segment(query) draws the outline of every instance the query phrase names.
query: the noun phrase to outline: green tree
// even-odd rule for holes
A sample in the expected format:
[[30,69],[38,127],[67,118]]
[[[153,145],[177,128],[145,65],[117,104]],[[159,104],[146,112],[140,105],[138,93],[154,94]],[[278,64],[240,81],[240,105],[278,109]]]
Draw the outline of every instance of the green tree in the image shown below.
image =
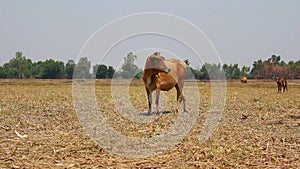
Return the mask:
[[219,79],[223,78],[223,74],[224,74],[222,67],[220,63],[218,64],[212,63],[214,64],[206,63],[201,67],[200,72],[200,79]]
[[210,77],[209,76],[208,69],[210,69],[210,64],[206,63],[201,67],[201,69],[199,71],[199,79],[209,79]]
[[252,78],[256,78],[260,79],[264,77],[262,75],[264,64],[263,62],[260,58],[258,61],[254,61],[253,66],[253,67],[250,72],[250,77]]
[[31,74],[32,72],[32,77],[35,78],[39,79],[42,78],[43,72],[43,62],[41,61],[37,61],[39,62],[34,62],[32,65],[32,69]]
[[106,65],[102,64],[98,65],[97,63],[94,67],[93,65],[93,74],[95,75],[96,79],[104,79],[108,78],[108,69]]
[[3,76],[4,78],[8,78],[10,79],[14,78],[18,78],[18,76],[17,69],[15,68],[10,67],[10,64],[9,63],[5,63],[3,66],[3,74],[4,72]]
[[191,67],[190,66],[190,62],[188,59],[184,60],[185,64],[186,62],[187,67],[186,68],[186,74],[185,79],[195,79],[196,78],[194,72],[196,71]]
[[239,79],[241,75],[240,70],[238,67],[238,64],[234,64],[232,67],[232,73],[231,71],[232,75],[231,73],[231,79]]
[[244,66],[243,66],[240,72],[241,73],[241,77],[249,77],[249,75],[250,67]]
[[187,66],[186,70],[186,74],[185,79],[195,79],[196,78],[195,71],[192,67],[188,66]]
[[87,57],[81,57],[75,67],[74,72],[73,78],[77,78],[81,79],[79,78],[87,79],[91,78],[90,70],[91,68],[91,63],[88,59]]
[[195,79],[201,79],[201,75],[202,75],[200,70],[198,69],[190,68],[192,69],[190,69],[193,74]]
[[1,65],[0,67],[0,78],[6,78],[6,75],[5,70]]
[[132,53],[134,52],[130,52],[126,55],[128,56],[124,58],[124,62],[121,68],[121,72],[120,73],[121,77],[127,79],[135,77],[136,78],[141,78],[142,72],[141,74],[142,70],[138,68],[139,67],[134,64],[134,63],[137,58],[137,56]]
[[16,52],[15,57],[12,58],[9,62],[9,68],[14,68],[16,71],[17,77],[15,78],[21,79],[25,78],[29,78],[31,75],[31,69],[32,61],[24,56],[23,56],[22,52]]
[[[246,72],[243,74],[245,75],[242,75],[240,68],[239,70],[238,64],[232,64],[234,65],[230,64],[231,65],[224,64],[223,66],[223,70],[225,73],[225,77],[228,79],[238,79],[242,76],[244,76],[245,76]],[[244,71],[246,71],[247,67],[246,69],[246,67],[242,67],[245,69]]]
[[230,70],[231,64],[230,66],[226,64],[224,64],[222,68],[225,74],[225,76],[227,79],[231,78],[231,68]]
[[74,60],[68,60],[68,62],[66,64],[65,70],[66,78],[68,79],[72,79],[73,78],[73,74],[74,70],[76,64],[75,64]]
[[281,59],[281,57],[280,56],[272,55],[270,59],[268,59],[272,61],[270,62],[274,64],[279,64],[279,62]]
[[115,71],[115,70],[112,66],[108,66],[108,70],[107,75],[109,79],[112,79],[114,75]]
[[41,78],[46,79],[60,79],[64,77],[64,63],[60,61],[56,61],[51,59],[49,59],[42,63],[42,74]]

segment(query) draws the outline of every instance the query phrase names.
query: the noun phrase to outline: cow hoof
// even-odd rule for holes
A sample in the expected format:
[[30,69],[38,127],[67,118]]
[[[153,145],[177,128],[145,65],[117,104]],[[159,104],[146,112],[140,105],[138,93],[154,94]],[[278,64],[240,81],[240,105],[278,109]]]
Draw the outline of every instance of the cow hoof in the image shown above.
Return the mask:
[[160,114],[160,112],[156,112],[156,115],[159,116]]

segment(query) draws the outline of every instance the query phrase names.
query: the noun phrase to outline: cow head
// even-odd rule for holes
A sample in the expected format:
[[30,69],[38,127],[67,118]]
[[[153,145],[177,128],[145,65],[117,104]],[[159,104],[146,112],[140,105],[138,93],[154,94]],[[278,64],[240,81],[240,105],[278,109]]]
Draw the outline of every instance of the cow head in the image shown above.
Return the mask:
[[172,70],[169,69],[165,63],[165,58],[162,56],[161,56],[159,52],[156,52],[154,53],[147,58],[145,66],[145,69],[155,69],[163,71],[166,73],[168,73]]

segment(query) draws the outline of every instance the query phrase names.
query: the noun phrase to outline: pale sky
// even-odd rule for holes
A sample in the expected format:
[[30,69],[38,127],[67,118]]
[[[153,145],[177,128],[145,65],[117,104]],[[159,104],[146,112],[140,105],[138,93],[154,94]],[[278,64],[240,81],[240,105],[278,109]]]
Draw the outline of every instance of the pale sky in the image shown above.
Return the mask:
[[[134,0],[122,1],[112,0],[108,1],[94,0],[50,0],[46,1],[38,0],[0,0],[0,65],[2,65],[14,56],[17,51],[21,51],[27,57],[35,61],[48,59],[50,58],[66,62],[69,59],[77,60],[80,50],[92,34],[105,25],[112,21],[124,16],[140,12],[159,12],[166,13],[180,17],[190,22],[199,28],[210,40],[216,49],[221,59],[222,63],[238,63],[241,67],[242,65],[251,66],[254,61],[260,59],[267,59],[273,54],[280,55],[284,61],[295,61],[300,59],[300,0],[199,0],[191,1],[167,0],[161,1],[157,0],[147,1]],[[131,46],[143,44],[144,49],[148,47],[145,41],[146,37],[139,37],[132,42]],[[132,49],[124,45],[123,52],[112,51],[122,59]],[[175,47],[167,49],[171,52],[176,53]],[[184,59],[190,59],[194,68],[200,65],[193,65],[193,59],[181,57]],[[139,22],[131,26],[134,27],[139,26]],[[118,60],[116,63],[106,63],[109,64],[119,64]]]

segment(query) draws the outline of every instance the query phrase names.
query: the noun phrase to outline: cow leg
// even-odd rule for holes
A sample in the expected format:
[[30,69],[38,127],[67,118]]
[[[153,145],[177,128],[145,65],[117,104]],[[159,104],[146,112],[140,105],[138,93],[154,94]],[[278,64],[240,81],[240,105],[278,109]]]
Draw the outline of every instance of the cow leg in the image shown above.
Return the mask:
[[160,90],[158,89],[156,89],[156,98],[155,102],[156,106],[156,113],[159,114],[159,104]]
[[176,111],[178,111],[178,106],[179,108],[178,104],[179,106],[182,101],[183,105],[183,111],[186,112],[185,98],[182,91],[182,87],[181,89],[177,83],[175,86],[175,87],[177,91],[177,102]]
[[279,92],[282,92],[282,86],[279,87]]
[[177,101],[176,106],[175,112],[176,110],[178,113],[178,109],[179,105],[178,107],[179,103],[179,99],[180,93],[181,93],[179,88],[178,85],[177,83],[175,86],[177,92],[177,96],[176,101]]
[[186,101],[185,97],[183,93],[183,91],[181,95],[181,100],[183,103],[183,111],[186,112],[187,112],[186,107],[185,101]]
[[148,89],[146,88],[147,95],[148,99],[148,114],[151,114],[152,108],[151,109],[152,101],[152,92]]
[[179,97],[179,103],[182,102],[183,106],[183,111],[186,112],[187,112],[186,108],[185,101],[186,100],[182,90],[181,89],[181,93]]
[[285,87],[287,92],[288,91],[287,84],[286,82]]

